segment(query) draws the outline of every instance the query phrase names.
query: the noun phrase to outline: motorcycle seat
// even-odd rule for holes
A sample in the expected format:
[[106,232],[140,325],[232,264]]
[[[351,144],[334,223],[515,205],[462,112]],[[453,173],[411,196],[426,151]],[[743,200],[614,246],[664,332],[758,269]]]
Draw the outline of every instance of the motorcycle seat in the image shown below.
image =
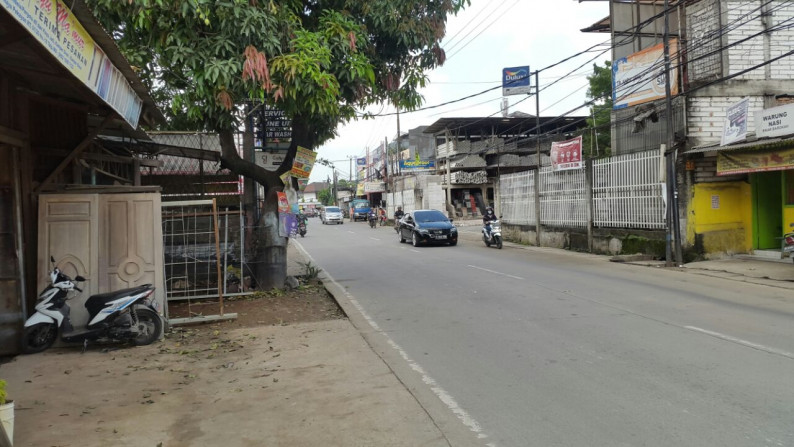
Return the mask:
[[152,287],[151,283],[131,288],[123,289],[107,293],[92,295],[85,303],[85,308],[93,315],[104,307],[106,303],[120,298],[126,296],[133,296],[144,292]]

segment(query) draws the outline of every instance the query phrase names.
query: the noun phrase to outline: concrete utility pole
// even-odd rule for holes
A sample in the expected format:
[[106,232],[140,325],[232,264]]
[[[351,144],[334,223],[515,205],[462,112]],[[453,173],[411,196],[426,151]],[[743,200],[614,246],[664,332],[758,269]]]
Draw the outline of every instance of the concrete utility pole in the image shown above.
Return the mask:
[[[667,240],[674,245],[670,250],[666,250],[669,255],[674,250],[675,264],[679,266],[683,264],[677,194],[677,182],[675,165],[677,157],[677,152],[674,148],[674,127],[671,90],[671,70],[669,40],[669,0],[664,0],[665,11],[664,18],[664,50],[665,72],[665,86],[667,117],[667,137],[666,156],[667,170],[666,183],[668,195],[668,211],[667,215],[668,221]],[[666,266],[672,266],[672,259],[667,255]]]
[[541,212],[540,189],[541,154],[540,149],[540,136],[541,132],[539,98],[539,72],[535,70],[535,84],[536,106],[536,127],[535,131],[536,135],[536,143],[537,165],[536,175],[534,176],[535,198],[536,226],[536,246],[540,247],[541,243]]

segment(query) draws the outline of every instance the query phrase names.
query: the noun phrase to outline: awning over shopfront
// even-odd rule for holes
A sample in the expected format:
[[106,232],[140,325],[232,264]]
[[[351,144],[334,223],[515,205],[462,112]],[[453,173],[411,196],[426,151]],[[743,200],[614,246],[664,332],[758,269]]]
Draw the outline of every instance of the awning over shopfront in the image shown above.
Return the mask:
[[107,116],[112,109],[120,118],[106,124],[104,129],[122,131],[129,136],[145,137],[145,133],[138,131],[139,122],[151,125],[165,120],[147,91],[146,87],[120,52],[114,41],[96,20],[83,1],[44,0],[33,2],[22,2],[15,0],[0,0],[0,69],[20,79],[31,92],[66,103],[88,105],[88,115]]
[[794,136],[785,137],[761,139],[721,146],[717,143],[708,144],[694,147],[686,152],[686,154],[695,154],[717,152],[717,175],[732,175],[756,172],[775,171],[794,169]]

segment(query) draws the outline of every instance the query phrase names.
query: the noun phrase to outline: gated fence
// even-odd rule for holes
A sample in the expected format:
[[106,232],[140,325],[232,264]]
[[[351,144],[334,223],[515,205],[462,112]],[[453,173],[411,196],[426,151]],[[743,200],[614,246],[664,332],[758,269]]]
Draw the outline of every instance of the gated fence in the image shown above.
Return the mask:
[[[505,223],[519,225],[542,225],[577,228],[586,227],[591,213],[594,227],[603,227],[646,229],[665,229],[665,215],[664,186],[660,176],[664,161],[658,150],[623,155],[592,161],[592,176],[589,185],[585,169],[554,172],[550,166],[544,166],[538,171],[527,171],[499,176],[499,193],[502,217]],[[540,196],[540,220],[535,214],[536,193]],[[539,192],[535,191],[535,175],[539,175]]]

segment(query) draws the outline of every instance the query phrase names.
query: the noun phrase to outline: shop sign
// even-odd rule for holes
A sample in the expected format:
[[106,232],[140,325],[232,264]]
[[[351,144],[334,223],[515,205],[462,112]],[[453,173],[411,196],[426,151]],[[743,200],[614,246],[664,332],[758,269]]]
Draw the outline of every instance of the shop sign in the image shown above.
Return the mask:
[[[661,43],[615,61],[612,66],[613,94],[613,109],[625,108],[663,98],[665,97],[664,45]],[[671,95],[676,96],[678,92],[678,72],[676,63],[672,63],[671,74]],[[669,54],[674,55],[678,52],[677,39],[671,39],[669,43]]]
[[136,129],[142,108],[142,101],[128,84],[126,78],[112,63],[102,50],[93,40],[62,0],[42,0],[34,1],[0,0],[0,5],[13,17],[67,69],[124,118],[134,128]]
[[364,194],[369,193],[386,192],[386,186],[384,182],[364,182]]
[[275,171],[281,164],[285,158],[285,153],[283,152],[255,151],[255,163],[259,166],[271,171]]
[[580,136],[573,139],[560,142],[552,142],[550,155],[552,164],[553,171],[558,171],[574,169],[580,169],[583,167],[582,152],[582,137]]
[[749,98],[745,98],[730,106],[726,111],[726,117],[724,121],[723,131],[721,141],[721,146],[729,145],[735,142],[745,140],[747,133]]
[[756,134],[757,138],[782,136],[794,134],[794,104],[790,104],[782,106],[767,109],[754,113]]
[[435,170],[435,160],[422,160],[418,159],[412,160],[399,160],[399,167],[402,172],[422,172],[431,171]]
[[722,176],[755,172],[776,171],[794,169],[794,148],[760,152],[734,153],[719,152],[717,159],[717,175]]

